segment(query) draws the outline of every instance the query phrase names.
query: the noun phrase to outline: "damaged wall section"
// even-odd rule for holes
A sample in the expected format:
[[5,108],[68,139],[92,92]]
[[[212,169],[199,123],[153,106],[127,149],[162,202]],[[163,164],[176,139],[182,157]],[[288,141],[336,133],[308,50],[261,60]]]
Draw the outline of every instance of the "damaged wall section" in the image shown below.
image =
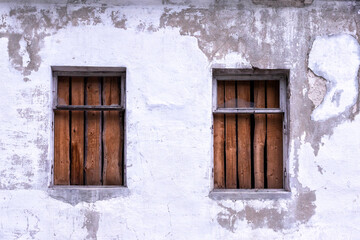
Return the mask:
[[[227,1],[128,1],[122,4],[98,1],[74,1],[55,4],[40,0],[39,4],[27,2],[23,5],[4,2],[0,3],[0,124],[0,150],[1,154],[0,177],[0,239],[219,239],[258,238],[277,239],[349,238],[360,235],[359,219],[360,203],[359,154],[359,69],[360,3],[356,1],[277,1],[247,0],[234,3]],[[208,197],[213,185],[212,164],[212,70],[214,68],[232,68],[289,69],[288,94],[290,108],[289,151],[291,198],[240,200],[213,200]],[[127,67],[126,117],[127,190],[49,189],[53,157],[51,69],[53,65],[80,66]]]

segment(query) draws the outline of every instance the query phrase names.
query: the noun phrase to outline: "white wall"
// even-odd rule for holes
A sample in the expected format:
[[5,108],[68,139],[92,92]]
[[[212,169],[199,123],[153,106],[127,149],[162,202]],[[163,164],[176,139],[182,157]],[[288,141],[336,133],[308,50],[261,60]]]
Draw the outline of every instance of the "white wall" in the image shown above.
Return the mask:
[[[102,1],[91,4],[36,4],[18,5],[11,3],[0,3],[0,239],[261,239],[360,239],[360,168],[359,159],[360,153],[359,80],[360,48],[359,44],[360,4],[354,1],[331,2],[317,1],[305,8],[270,8],[253,4],[248,0],[235,5],[192,2],[191,6],[184,2],[178,5],[169,2],[148,4],[106,5]],[[212,188],[212,67],[237,68],[290,69],[289,90],[290,115],[289,138],[289,170],[292,195],[289,199],[269,200],[214,200],[207,197]],[[126,116],[127,192],[71,191],[54,191],[49,189],[53,156],[52,150],[51,68],[55,65],[82,66],[115,66],[127,68]]]

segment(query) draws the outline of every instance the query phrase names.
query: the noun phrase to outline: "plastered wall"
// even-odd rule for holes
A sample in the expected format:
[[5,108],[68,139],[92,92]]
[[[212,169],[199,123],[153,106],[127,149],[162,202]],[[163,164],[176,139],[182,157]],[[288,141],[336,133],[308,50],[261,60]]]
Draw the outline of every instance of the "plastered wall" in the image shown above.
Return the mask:
[[[277,1],[275,5],[264,0],[224,1],[59,1],[40,1],[0,2],[0,239],[258,239],[360,239],[360,119],[359,115],[360,15],[360,3],[356,1]],[[291,193],[291,198],[243,200],[213,200],[208,196],[213,187],[212,162],[212,69],[214,68],[229,68],[290,69],[288,92],[290,111],[288,155]],[[127,190],[58,190],[50,188],[53,156],[51,69],[54,65],[77,66],[114,66],[127,68],[126,99],[126,152]]]

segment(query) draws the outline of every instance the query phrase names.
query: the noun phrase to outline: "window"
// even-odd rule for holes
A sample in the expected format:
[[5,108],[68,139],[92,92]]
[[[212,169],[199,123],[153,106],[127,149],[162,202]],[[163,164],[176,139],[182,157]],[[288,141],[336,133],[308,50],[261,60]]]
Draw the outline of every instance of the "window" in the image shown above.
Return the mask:
[[54,121],[54,163],[53,167],[54,185],[124,185],[124,123],[125,101],[125,68],[52,67],[54,80],[54,97],[53,101]]
[[288,70],[250,70],[228,69],[213,69],[213,123],[214,137],[213,141],[214,151],[214,189],[261,189],[265,190],[276,189],[288,189],[286,171],[287,167],[286,156],[286,128],[287,124],[286,97],[286,81],[288,74]]

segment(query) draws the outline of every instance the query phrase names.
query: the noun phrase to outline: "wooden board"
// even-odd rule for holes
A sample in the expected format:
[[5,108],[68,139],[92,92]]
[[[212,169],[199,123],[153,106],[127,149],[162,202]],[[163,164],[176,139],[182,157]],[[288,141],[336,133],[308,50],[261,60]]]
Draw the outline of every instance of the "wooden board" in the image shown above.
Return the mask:
[[[267,114],[267,178],[267,182],[268,188],[283,188],[283,151],[282,126],[282,114]],[[267,108],[279,108],[279,81],[267,81]]]
[[[72,111],[71,120],[71,185],[84,185],[84,132],[84,111]],[[84,105],[84,77],[72,77],[71,82],[71,105]]]
[[[102,163],[101,158],[101,112],[97,111],[88,111],[86,114],[86,146],[85,173],[86,185],[101,185],[101,167]],[[101,105],[101,85],[98,77],[94,77],[87,78],[86,91],[86,104],[91,105]]]
[[[236,164],[237,160],[236,145],[236,118],[235,114],[227,114],[225,117],[225,127],[226,131],[225,136],[226,140],[225,145],[226,163],[225,161],[226,169],[226,176],[225,181],[227,189],[237,189],[237,168]],[[236,90],[234,81],[225,82],[225,107],[236,107],[236,101],[235,97]]]
[[[239,188],[246,189],[251,188],[251,123],[250,114],[239,114],[237,117],[237,127],[238,157],[238,168]],[[237,84],[237,107],[242,107],[246,108],[250,107],[250,82],[246,81],[238,81]]]
[[[54,136],[54,185],[70,185],[70,144],[69,121],[69,111],[55,111]],[[67,105],[69,104],[69,77],[59,77],[58,80],[57,97],[58,95],[58,104]]]
[[[224,114],[215,114],[214,117],[214,188],[219,189],[225,188],[225,173],[224,164],[225,158],[224,154],[225,144],[224,146],[225,140],[224,118]],[[224,105],[224,82],[218,82],[217,89],[217,102],[218,106]]]
[[[265,188],[264,181],[264,161],[266,129],[266,116],[263,114],[254,114],[255,121],[254,130],[254,141],[253,146],[254,150],[254,170],[255,188]],[[265,108],[265,81],[254,81],[254,103],[256,108]]]
[[[104,111],[104,121],[103,138],[104,156],[103,179],[103,185],[122,185],[123,183],[122,169],[123,163],[122,153],[123,151],[123,140],[122,117],[122,113],[114,111]],[[120,85],[118,79],[115,77],[105,77],[103,85],[103,104],[107,105],[116,104],[120,104]]]

